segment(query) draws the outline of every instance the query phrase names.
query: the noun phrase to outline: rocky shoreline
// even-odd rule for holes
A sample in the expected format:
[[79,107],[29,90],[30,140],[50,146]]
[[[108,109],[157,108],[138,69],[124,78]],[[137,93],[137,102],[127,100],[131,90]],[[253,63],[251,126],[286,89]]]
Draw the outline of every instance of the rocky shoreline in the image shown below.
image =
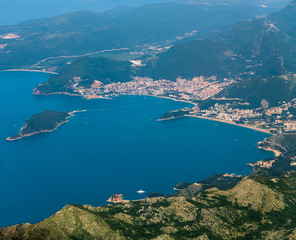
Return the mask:
[[77,96],[82,96],[78,94],[76,94],[65,92],[56,92],[48,93],[44,93],[39,90],[37,90],[37,86],[33,91],[33,95],[40,95],[44,96],[57,95],[62,95]]

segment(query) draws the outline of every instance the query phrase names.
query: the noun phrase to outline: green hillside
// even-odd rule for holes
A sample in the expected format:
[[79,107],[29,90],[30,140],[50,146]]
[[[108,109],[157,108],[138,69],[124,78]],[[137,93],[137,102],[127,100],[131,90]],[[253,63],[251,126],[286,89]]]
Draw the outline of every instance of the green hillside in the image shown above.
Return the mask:
[[71,113],[67,112],[49,111],[45,111],[43,112],[38,114],[34,114],[30,119],[26,120],[26,121],[23,127],[20,132],[16,135],[15,135],[8,138],[6,139],[10,141],[19,139],[28,136],[41,133],[44,132],[49,132],[54,130],[60,125],[66,122],[69,117],[71,117]]
[[34,90],[46,94],[60,92],[65,92],[72,93],[73,78],[80,77],[79,85],[85,87],[89,87],[96,79],[104,84],[108,84],[114,82],[127,82],[132,80],[131,76],[133,72],[130,61],[119,61],[113,60],[106,58],[95,58],[85,57],[79,59],[68,65],[57,75],[51,76],[49,80],[45,84],[41,84]]
[[227,55],[228,48],[222,44],[208,40],[194,40],[188,42],[182,43],[174,46],[167,51],[158,55],[153,59],[149,61],[144,72],[146,74],[155,78],[164,78],[174,80],[179,76],[186,78],[190,78],[201,75],[210,77],[216,75],[228,77],[231,74],[236,74],[239,70],[241,68],[237,59],[232,60],[232,57]]
[[230,88],[226,90],[221,92],[218,96],[222,97],[231,98],[237,98],[241,99],[246,102],[250,103],[251,107],[256,108],[261,106],[261,102],[264,98],[268,102],[270,107],[278,106],[280,102],[286,101],[290,101],[296,97],[296,78],[291,74],[289,75],[281,76],[277,77],[277,76],[265,78],[260,78],[256,77],[247,79],[239,82]]
[[220,41],[231,46],[233,51],[243,55],[243,57],[251,63],[248,65],[249,69],[261,75],[277,75],[284,74],[287,72],[293,72],[296,70],[295,61],[296,57],[295,52],[296,43],[295,26],[296,1],[292,1],[288,6],[277,12],[271,14],[264,18],[261,18],[245,22],[235,25],[231,29],[220,36],[218,41]]

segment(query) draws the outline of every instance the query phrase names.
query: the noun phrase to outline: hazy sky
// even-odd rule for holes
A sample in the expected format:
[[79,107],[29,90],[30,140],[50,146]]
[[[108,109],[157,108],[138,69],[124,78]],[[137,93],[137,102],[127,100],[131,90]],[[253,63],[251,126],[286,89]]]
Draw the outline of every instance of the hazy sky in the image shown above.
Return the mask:
[[175,0],[0,0],[1,4],[0,13],[0,24],[14,24],[25,20],[32,19],[36,18],[49,17],[57,15],[68,12],[80,10],[85,10],[102,11],[116,6],[125,5],[140,5],[144,4],[148,2],[172,2]]
[[[103,11],[110,8],[121,5],[136,6],[142,5],[146,3],[159,2],[165,2],[188,1],[186,0],[0,0],[0,25],[7,24],[14,24],[25,20],[46,17],[50,17],[69,12],[74,11],[82,10]],[[286,2],[290,0],[199,0],[201,1],[216,2],[227,1],[231,2],[242,1],[249,1],[258,3],[263,1],[266,2]],[[197,0],[187,0],[190,1],[199,1]]]

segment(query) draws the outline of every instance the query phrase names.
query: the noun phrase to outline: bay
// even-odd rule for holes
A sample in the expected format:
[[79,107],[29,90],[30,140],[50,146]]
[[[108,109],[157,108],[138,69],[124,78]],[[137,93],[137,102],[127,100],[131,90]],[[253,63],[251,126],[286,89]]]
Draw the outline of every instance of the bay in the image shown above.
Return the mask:
[[[265,159],[273,156],[272,153],[257,149],[256,143],[269,135],[244,128],[217,122],[193,118],[184,118],[168,121],[157,122],[156,120],[165,112],[190,106],[186,103],[145,96],[123,96],[108,100],[85,100],[80,98],[61,95],[43,96],[33,96],[32,91],[38,84],[47,80],[48,75],[43,73],[19,72],[0,72],[0,106],[1,110],[0,131],[0,227],[26,222],[36,223],[52,215],[68,203],[87,204],[95,206],[104,205],[109,196],[116,193],[122,193],[125,199],[136,199],[146,197],[135,192],[141,189],[150,192],[172,193],[174,185],[180,182],[195,182],[216,173],[226,173],[248,174],[252,169],[246,165],[247,162]],[[26,119],[45,110],[69,111],[76,110],[88,110],[76,114],[65,124],[52,133],[41,134],[13,142],[6,142],[6,137],[18,133]]]

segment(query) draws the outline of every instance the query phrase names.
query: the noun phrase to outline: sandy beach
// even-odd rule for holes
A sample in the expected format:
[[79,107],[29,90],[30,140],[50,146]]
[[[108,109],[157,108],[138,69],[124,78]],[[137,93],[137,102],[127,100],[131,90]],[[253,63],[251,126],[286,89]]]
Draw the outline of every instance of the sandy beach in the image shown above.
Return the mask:
[[225,120],[218,119],[205,117],[194,115],[183,115],[187,117],[192,117],[204,119],[214,121],[225,123],[237,126],[246,128],[261,132],[262,132],[272,135],[268,130],[261,129],[245,125],[241,124],[238,124],[234,122]]
[[281,151],[268,147],[264,148],[266,147],[262,147],[258,146],[258,148],[266,151],[270,151],[274,153],[275,155],[275,157],[279,157],[282,153]]

